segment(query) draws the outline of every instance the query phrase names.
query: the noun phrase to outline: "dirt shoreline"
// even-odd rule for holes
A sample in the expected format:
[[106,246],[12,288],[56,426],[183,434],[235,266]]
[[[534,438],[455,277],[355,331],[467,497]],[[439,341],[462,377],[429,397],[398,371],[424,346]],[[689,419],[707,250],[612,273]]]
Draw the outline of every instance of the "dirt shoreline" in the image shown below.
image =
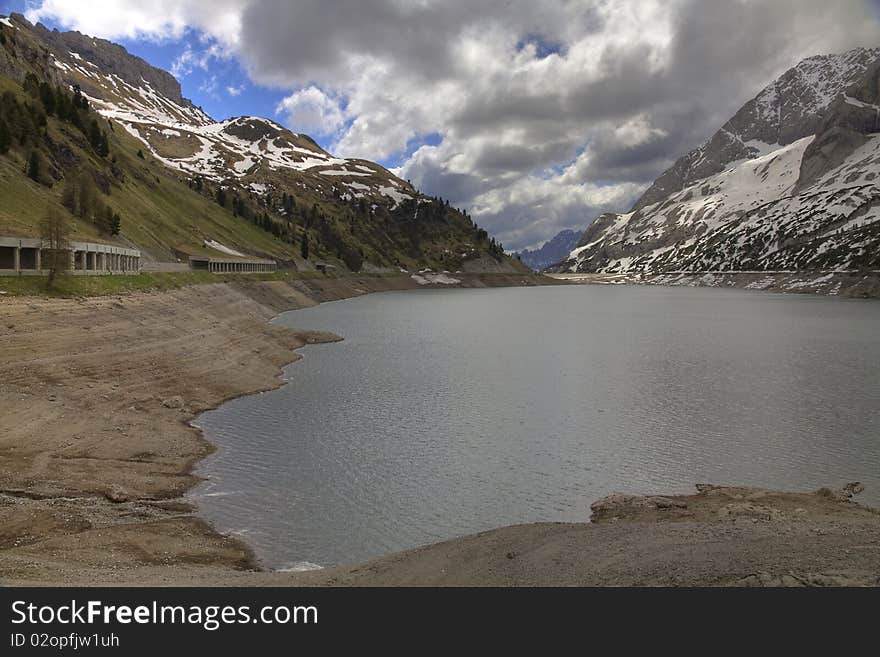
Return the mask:
[[851,498],[852,487],[838,490],[824,489],[811,493],[788,493],[761,489],[700,484],[694,495],[658,496],[614,494],[592,504],[591,523],[538,523],[505,527],[376,559],[368,563],[303,574],[291,579],[300,585],[341,586],[687,586],[880,586],[880,511],[855,504]]
[[787,294],[808,294],[846,298],[867,299],[880,299],[880,272],[873,271],[849,272],[806,271],[798,272],[684,272],[661,274],[626,273],[618,274],[574,274],[568,273],[548,274],[555,278],[577,284],[616,285],[655,285],[677,287],[711,287],[725,289],[739,289]]
[[[373,292],[419,288],[419,283],[408,276],[364,276],[278,281],[247,281],[193,286],[160,293],[134,293],[122,296],[70,299],[22,297],[0,298],[0,583],[58,584],[169,583],[220,578],[225,574],[258,569],[253,554],[243,542],[219,534],[181,497],[198,482],[192,467],[215,449],[189,421],[232,398],[282,386],[281,368],[301,357],[295,350],[307,343],[339,339],[331,334],[293,331],[268,323],[277,313]],[[463,274],[459,287],[478,287],[546,284],[544,278],[526,274]]]
[[[593,523],[543,523],[503,528],[385,557],[364,564],[304,573],[261,572],[246,544],[217,532],[181,497],[198,482],[191,467],[214,449],[190,420],[231,398],[282,386],[281,368],[301,357],[294,350],[310,342],[339,339],[331,334],[292,331],[268,323],[279,312],[373,292],[420,287],[410,277],[361,276],[293,281],[246,281],[195,286],[169,292],[82,299],[0,299],[0,585],[383,585],[878,584],[880,576],[880,513],[853,503],[846,493],[797,494],[707,486],[695,496],[659,497],[617,496],[593,505]],[[543,284],[546,279],[517,275],[464,275],[462,287]]]

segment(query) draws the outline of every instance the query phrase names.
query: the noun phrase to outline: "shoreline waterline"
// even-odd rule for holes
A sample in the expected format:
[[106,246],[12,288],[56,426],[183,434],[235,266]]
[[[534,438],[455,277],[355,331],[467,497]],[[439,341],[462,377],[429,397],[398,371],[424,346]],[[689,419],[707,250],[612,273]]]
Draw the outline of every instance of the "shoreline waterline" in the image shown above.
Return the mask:
[[[407,276],[356,275],[294,278],[283,280],[224,280],[172,289],[80,298],[14,297],[2,299],[5,323],[0,329],[0,437],[0,525],[12,532],[0,549],[0,564],[5,582],[51,585],[113,583],[163,584],[212,581],[252,573],[254,560],[244,544],[217,533],[184,499],[188,490],[199,481],[191,472],[214,446],[187,421],[231,398],[278,386],[277,371],[298,357],[293,350],[305,342],[294,332],[267,323],[284,310],[380,290],[414,288],[417,284]],[[538,284],[544,282],[527,274],[473,274],[466,283],[478,285]],[[26,527],[26,541],[17,531]]]
[[[384,461],[374,462],[375,455],[363,449],[393,449],[396,457],[406,459],[418,453],[424,440],[434,441],[433,434],[446,436],[438,443],[430,442],[428,446],[432,451],[432,459],[439,459],[436,466],[442,468],[449,458],[455,459],[459,444],[468,450],[477,449],[480,454],[484,448],[445,424],[450,420],[442,412],[442,408],[456,408],[469,417],[485,412],[472,407],[469,400],[449,396],[451,390],[436,387],[437,401],[429,401],[429,406],[421,409],[407,405],[406,415],[413,415],[410,422],[404,422],[402,426],[396,421],[389,425],[382,425],[380,434],[375,434],[369,414],[374,409],[391,417],[399,417],[403,409],[394,410],[397,405],[391,404],[386,410],[382,410],[385,400],[367,392],[364,396],[347,389],[346,379],[352,379],[351,385],[353,389],[377,390],[384,396],[396,397],[400,392],[388,387],[390,380],[380,374],[378,379],[362,379],[361,375],[377,368],[383,369],[382,363],[398,361],[408,363],[406,370],[415,369],[417,380],[430,370],[432,361],[420,362],[416,354],[411,352],[412,345],[407,346],[407,339],[392,326],[382,323],[380,331],[382,338],[376,343],[371,327],[371,314],[391,317],[397,315],[402,306],[416,306],[414,313],[421,314],[428,310],[428,306],[441,305],[445,312],[457,313],[448,307],[443,300],[467,300],[472,310],[480,307],[491,298],[503,297],[518,300],[519,305],[550,296],[572,299],[577,303],[584,303],[597,294],[606,299],[616,299],[616,303],[626,304],[629,298],[655,297],[655,301],[669,297],[678,298],[687,305],[686,314],[694,312],[703,304],[711,301],[726,304],[738,302],[760,307],[762,315],[778,303],[798,309],[795,316],[808,315],[818,312],[822,315],[837,314],[837,302],[812,296],[806,297],[791,297],[785,301],[766,295],[756,295],[731,290],[720,299],[713,290],[680,290],[670,289],[667,293],[658,288],[637,287],[628,290],[609,288],[596,288],[589,293],[583,288],[568,287],[563,290],[529,293],[525,290],[474,291],[468,292],[453,290],[410,295],[381,295],[371,300],[352,301],[348,304],[331,309],[325,306],[289,315],[288,326],[312,328],[327,327],[346,336],[346,341],[322,351],[313,357],[307,355],[308,365],[305,369],[292,370],[284,376],[286,384],[293,378],[293,383],[271,393],[247,400],[240,400],[222,411],[213,418],[214,429],[220,432],[215,436],[211,433],[211,440],[221,445],[228,444],[231,450],[218,462],[208,464],[207,468],[218,468],[212,471],[220,474],[229,481],[219,480],[212,489],[202,489],[215,492],[234,489],[237,493],[232,497],[211,500],[211,519],[225,518],[226,524],[221,523],[222,527],[233,528],[248,527],[255,531],[254,537],[261,547],[258,552],[265,557],[268,549],[275,550],[271,545],[277,545],[282,549],[264,562],[270,567],[277,568],[298,560],[304,560],[327,564],[352,563],[409,548],[510,524],[546,521],[567,521],[582,520],[586,517],[579,509],[586,508],[592,501],[614,490],[623,490],[633,492],[649,490],[662,494],[683,494],[692,487],[695,477],[705,480],[790,490],[802,490],[821,486],[828,482],[837,483],[837,479],[864,478],[866,474],[859,475],[860,469],[852,471],[837,456],[832,460],[835,465],[821,468],[815,467],[815,450],[820,443],[826,441],[827,437],[805,440],[807,447],[803,457],[799,456],[786,465],[782,463],[775,465],[760,451],[766,449],[760,446],[764,441],[760,433],[743,429],[749,436],[741,450],[755,442],[757,464],[751,473],[744,465],[730,470],[709,465],[716,450],[707,448],[707,456],[701,460],[693,476],[674,467],[668,474],[664,465],[662,475],[651,475],[646,479],[641,477],[637,458],[634,466],[630,466],[628,457],[615,466],[619,459],[611,461],[611,473],[625,465],[628,471],[637,474],[636,478],[628,477],[624,480],[603,478],[595,471],[590,475],[588,466],[586,474],[569,473],[573,483],[578,479],[577,488],[565,492],[564,488],[550,487],[558,492],[553,505],[548,506],[542,501],[525,515],[498,508],[496,513],[493,506],[488,505],[486,513],[475,519],[469,520],[473,511],[471,502],[482,498],[489,491],[469,489],[473,482],[469,479],[459,481],[456,477],[462,476],[457,466],[450,470],[440,470],[453,478],[444,486],[440,481],[434,482],[433,466],[423,464],[410,473],[411,466],[404,460],[398,464],[403,467],[398,471],[373,470],[377,465],[384,469]],[[373,477],[379,477],[379,481],[384,481],[383,477],[405,477],[399,484],[417,476],[416,472],[424,472],[430,475],[424,483],[427,487],[424,493],[439,504],[446,493],[442,492],[450,486],[455,490],[461,489],[464,496],[460,510],[463,515],[459,518],[443,512],[441,505],[431,509],[412,508],[404,501],[414,492],[404,488],[396,492],[386,491],[382,499],[397,501],[386,510],[375,506],[380,500],[378,491],[364,490],[363,483]],[[352,531],[361,526],[369,527],[369,536],[364,535],[364,541],[356,540],[356,532],[350,539],[342,534],[338,537],[346,543],[363,543],[348,553],[341,543],[330,553],[313,549],[324,540],[320,536],[337,530],[324,526],[329,518],[331,525],[352,523]],[[400,329],[425,337],[429,344],[443,350],[444,371],[460,382],[461,377],[455,374],[455,363],[460,357],[461,335],[449,345],[436,342],[438,336],[425,333],[421,324],[412,324],[413,318],[405,318],[406,327]],[[598,399],[599,413],[615,408],[615,404],[622,404],[625,410],[631,405],[625,398],[608,393],[598,395],[586,395],[590,399]],[[533,487],[526,487],[525,491],[511,490],[512,499],[525,499],[530,506],[538,501],[534,496],[539,494],[548,484],[536,480]],[[260,524],[262,514],[279,512],[290,517],[278,526]],[[801,440],[794,433],[780,443],[774,436],[767,436],[772,450],[784,449],[794,439],[796,445]],[[656,428],[656,422],[652,422],[650,427],[637,422],[628,431],[634,435],[650,436]],[[273,484],[266,484],[265,499],[260,492],[260,502],[256,507],[244,497],[253,496],[263,480]],[[321,484],[315,487],[310,484],[310,473],[320,472],[322,477],[335,483],[331,486]],[[404,430],[408,436],[404,443],[391,442],[385,447],[388,431],[395,435]],[[738,453],[722,444],[719,459],[722,464],[726,463]],[[502,423],[502,432],[508,440],[518,441],[516,424],[509,427]],[[352,461],[360,464],[356,471],[339,472],[333,469],[336,461],[343,466]],[[286,481],[283,472],[268,467],[286,468],[286,463],[296,466],[290,470],[292,479]],[[678,461],[679,454],[676,450],[673,455],[658,454],[659,463],[666,464],[670,458]],[[869,312],[874,306],[861,304],[844,304],[843,308],[852,307],[858,314],[860,308]],[[353,409],[354,414],[368,413],[356,420],[367,424],[352,425],[348,409]],[[767,380],[768,386],[785,385],[785,381],[774,374]],[[524,378],[523,373],[501,377],[502,379],[519,381],[516,387],[520,387]],[[868,477],[868,493],[864,496],[873,499],[877,485]],[[272,419],[274,409],[290,408],[289,413],[285,412],[276,420]],[[599,432],[616,433],[603,423],[596,426]],[[765,412],[753,419],[757,427],[763,426]],[[714,362],[717,358],[708,344],[707,362]],[[710,419],[695,415],[694,419],[700,427]],[[803,387],[804,395],[812,396],[814,385]],[[377,536],[377,532],[384,532],[383,526],[392,532],[386,537]],[[355,512],[355,500],[359,500],[366,506]],[[577,456],[579,450],[564,449],[564,453]],[[322,454],[331,459],[314,461],[313,457]],[[408,383],[420,384],[400,371]],[[595,421],[602,422],[602,415],[596,415],[588,423]],[[401,530],[405,531],[397,541],[393,533]],[[517,454],[515,449],[508,458],[522,459]],[[650,316],[650,303],[641,315]],[[655,373],[665,380],[665,369]],[[711,433],[715,431],[710,422],[705,428]],[[794,474],[793,478],[785,475],[785,467]],[[770,333],[778,339],[785,331]],[[527,353],[514,346],[513,352],[523,354]],[[396,355],[392,357],[388,351],[393,345]],[[581,389],[573,380],[565,379],[570,384],[574,384],[576,389]],[[848,428],[841,426],[842,435],[849,432]],[[772,434],[773,422],[765,428]],[[232,511],[222,511],[220,502]],[[561,504],[564,509],[561,514],[555,504]],[[665,327],[661,331],[678,330],[673,327]],[[253,431],[253,439],[247,436],[250,427]],[[857,407],[860,402],[854,398],[851,403]],[[829,449],[836,450],[835,443],[829,443]],[[523,492],[529,492],[528,498],[520,498]],[[365,332],[360,330],[361,322],[365,322]],[[440,420],[437,430],[430,428]],[[505,485],[505,477],[500,477],[501,485]],[[494,335],[500,334],[496,330],[488,329]],[[544,339],[553,340],[551,332]],[[247,515],[248,508],[257,515]],[[758,399],[753,399],[752,403],[763,403]],[[810,426],[808,422],[802,426],[805,430]],[[634,409],[625,412],[640,414]],[[786,411],[786,418],[795,411]],[[560,405],[555,403],[550,405],[553,409]],[[320,417],[320,428],[315,432]],[[564,413],[564,404],[558,410]],[[403,517],[410,520],[406,523],[402,522]],[[497,479],[486,474],[493,482]],[[525,359],[535,358],[534,353]],[[338,328],[348,326],[343,332]],[[699,359],[700,350],[694,357]],[[461,385],[476,385],[465,382]],[[791,420],[796,419],[796,414],[791,416]],[[372,308],[380,306],[374,313]],[[280,323],[276,317],[272,322]],[[482,431],[478,424],[477,433]],[[419,299],[425,302],[419,306]],[[501,352],[490,358],[497,358]],[[630,456],[639,457],[636,452]],[[391,510],[400,507],[396,513]],[[683,463],[690,462],[684,457]],[[481,348],[491,348],[484,344]],[[366,365],[371,370],[363,370]],[[551,462],[546,467],[554,467]],[[374,370],[369,377],[376,375]],[[591,329],[585,329],[587,335]],[[252,425],[252,419],[258,422]],[[685,361],[694,360],[686,357]],[[323,519],[320,523],[315,518]],[[512,471],[518,472],[515,466]],[[329,470],[322,469],[329,466]]]
[[250,557],[249,568],[263,572],[308,572],[329,567],[306,560],[298,561],[288,567],[268,568],[258,556],[251,541],[247,537],[247,532],[223,530],[201,513],[198,502],[200,497],[223,496],[232,494],[228,492],[201,494],[198,489],[204,487],[208,479],[198,473],[198,469],[220,448],[201,425],[200,420],[205,414],[215,411],[224,405],[237,400],[273,392],[289,385],[288,370],[303,359],[304,347],[340,342],[346,338],[330,332],[319,330],[299,330],[278,325],[279,319],[287,313],[317,306],[326,306],[372,295],[423,290],[459,290],[504,287],[531,287],[554,286],[565,287],[569,284],[533,273],[502,274],[459,274],[460,279],[455,284],[443,283],[418,283],[408,275],[397,277],[407,283],[402,286],[392,286],[365,291],[359,287],[353,287],[348,295],[314,300],[312,304],[282,309],[266,320],[267,324],[304,336],[304,341],[291,349],[289,360],[278,367],[273,384],[259,389],[241,392],[223,399],[186,420],[186,424],[198,433],[208,448],[207,452],[188,466],[187,473],[197,479],[179,499],[186,504],[191,504],[198,519],[220,536],[228,536],[239,542]]
[[[18,585],[199,585],[434,584],[650,583],[664,581],[645,571],[625,578],[624,573],[595,573],[547,568],[536,562],[529,578],[516,575],[517,559],[494,562],[494,548],[506,544],[511,552],[558,549],[559,559],[568,560],[565,545],[574,535],[611,554],[632,548],[626,527],[538,524],[492,531],[403,555],[391,555],[355,577],[356,568],[284,574],[255,571],[245,544],[222,535],[201,518],[200,510],[180,501],[198,481],[190,470],[214,449],[211,441],[186,423],[208,409],[255,390],[278,387],[277,373],[297,359],[295,335],[268,322],[289,308],[360,295],[373,290],[418,288],[408,277],[351,276],[297,281],[224,281],[174,290],[77,299],[24,297],[3,299],[8,327],[0,327],[0,399],[4,457],[0,463],[0,527],[27,527],[27,540],[4,544],[0,551],[4,583]],[[816,555],[785,543],[792,569],[821,557],[831,568],[841,551],[875,543],[873,524],[847,525],[850,538],[838,537],[840,521],[856,522],[856,507],[842,506],[830,526],[823,517],[805,517],[837,543],[838,550]],[[472,279],[472,286],[517,285],[525,278],[541,283],[540,278],[518,274]],[[744,551],[738,524],[729,548],[745,559],[742,568],[761,565],[762,556]],[[449,566],[443,579],[434,578],[442,552],[448,550],[465,560]],[[715,550],[710,533],[676,538]],[[651,529],[657,540],[669,540],[674,528],[663,523]],[[693,569],[695,583],[718,569]],[[642,550],[654,540],[639,533]],[[108,319],[95,324],[96,314]]]

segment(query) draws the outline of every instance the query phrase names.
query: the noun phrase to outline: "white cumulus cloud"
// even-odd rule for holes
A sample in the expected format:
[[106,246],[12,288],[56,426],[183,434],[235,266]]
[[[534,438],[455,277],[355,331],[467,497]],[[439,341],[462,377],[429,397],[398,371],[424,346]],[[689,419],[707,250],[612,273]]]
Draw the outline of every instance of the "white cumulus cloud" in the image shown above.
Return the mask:
[[277,105],[276,114],[285,116],[288,124],[296,130],[322,136],[331,136],[338,132],[345,122],[345,116],[338,100],[331,97],[315,86],[309,86],[286,97]]

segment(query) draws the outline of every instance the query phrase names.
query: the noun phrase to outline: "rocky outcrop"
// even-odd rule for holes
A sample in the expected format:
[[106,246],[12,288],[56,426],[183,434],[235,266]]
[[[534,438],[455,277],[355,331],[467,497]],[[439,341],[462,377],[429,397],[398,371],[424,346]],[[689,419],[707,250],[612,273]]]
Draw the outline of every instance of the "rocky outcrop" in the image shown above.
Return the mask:
[[756,157],[769,145],[785,146],[803,137],[814,134],[821,129],[824,114],[829,102],[858,79],[880,56],[880,49],[859,48],[843,54],[811,57],[801,62],[765,88],[753,99],[747,103],[717,132],[704,144],[682,157],[668,170],[661,175],[635,204],[634,209],[640,209],[656,203],[698,181],[720,173],[730,162]]
[[624,521],[688,520],[701,521],[705,520],[737,522],[745,520],[771,522],[800,518],[810,514],[834,512],[842,505],[855,506],[852,498],[865,490],[860,482],[852,482],[839,489],[824,487],[812,493],[788,494],[756,487],[727,486],[701,483],[695,485],[696,494],[660,496],[615,493],[598,500],[591,505],[590,522],[597,523]]
[[605,519],[621,517],[631,515],[635,512],[647,510],[662,510],[687,509],[687,503],[679,499],[662,496],[650,496],[615,493],[598,500],[591,505],[591,520],[595,522]]
[[40,23],[33,27],[22,14],[12,14],[11,19],[16,23],[37,33],[38,38],[63,52],[71,51],[94,64],[107,74],[114,74],[133,85],[140,85],[142,80],[146,81],[155,89],[175,102],[182,105],[185,101],[181,93],[180,84],[170,73],[152,66],[142,59],[128,52],[124,47],[106,40],[88,36],[75,31],[63,32],[56,30],[49,30]]
[[874,63],[856,83],[835,98],[824,114],[821,128],[813,142],[804,153],[797,189],[805,189],[825,174],[844,164],[847,158],[868,141],[868,135],[880,132],[880,63]]
[[806,189],[824,175],[845,163],[846,159],[858,148],[864,145],[867,141],[865,135],[860,132],[840,127],[834,126],[817,137],[807,148],[802,159],[798,181],[798,189]]
[[263,139],[274,139],[282,135],[285,131],[279,126],[275,125],[268,121],[256,119],[252,117],[240,117],[233,120],[224,130],[226,133],[250,142],[258,142]]

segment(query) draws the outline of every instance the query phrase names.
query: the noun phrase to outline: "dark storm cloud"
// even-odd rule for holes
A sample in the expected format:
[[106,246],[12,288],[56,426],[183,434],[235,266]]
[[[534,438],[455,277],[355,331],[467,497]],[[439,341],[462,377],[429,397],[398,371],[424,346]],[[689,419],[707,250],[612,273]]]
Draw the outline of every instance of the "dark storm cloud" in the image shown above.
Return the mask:
[[544,167],[569,159],[575,154],[573,144],[563,141],[553,143],[519,144],[502,145],[493,143],[482,148],[474,163],[476,170],[486,175],[499,175],[507,173],[518,173],[535,170]]
[[[35,12],[90,33],[107,36],[108,25],[123,35],[172,36],[191,26],[239,57],[255,82],[278,86],[291,94],[279,105],[280,119],[327,134],[341,155],[403,161],[400,173],[421,185],[426,192],[448,197],[480,213],[476,218],[511,247],[520,248],[551,237],[557,229],[584,226],[600,211],[616,204],[622,211],[649,182],[678,157],[705,140],[768,82],[806,56],[880,44],[878,3],[873,0],[323,0],[121,0],[109,10],[90,0],[43,0]],[[426,135],[440,135],[440,144],[409,153],[406,149]]]
[[[445,0],[441,2],[411,2],[403,0],[299,0],[263,0],[251,4],[243,11],[241,41],[256,77],[285,84],[293,80],[297,82],[324,81],[324,76],[337,74],[340,61],[350,55],[361,55],[393,61],[411,74],[423,75],[435,80],[454,75],[458,65],[456,38],[464,32],[514,24],[524,32],[519,38],[531,39],[547,48],[547,42],[559,47],[555,39],[567,20],[575,21],[579,32],[596,31],[601,25],[592,3],[544,3],[515,0]],[[563,10],[563,5],[577,5],[574,9]]]
[[449,50],[442,36],[456,33],[463,25],[454,14],[442,10],[442,6],[419,6],[383,0],[300,0],[294,3],[284,0],[269,0],[251,5],[243,14],[241,41],[255,75],[262,79],[287,84],[291,82],[326,81],[326,75],[336,75],[341,56],[360,53],[406,62],[406,66],[430,70],[438,76],[444,76],[453,65]]

